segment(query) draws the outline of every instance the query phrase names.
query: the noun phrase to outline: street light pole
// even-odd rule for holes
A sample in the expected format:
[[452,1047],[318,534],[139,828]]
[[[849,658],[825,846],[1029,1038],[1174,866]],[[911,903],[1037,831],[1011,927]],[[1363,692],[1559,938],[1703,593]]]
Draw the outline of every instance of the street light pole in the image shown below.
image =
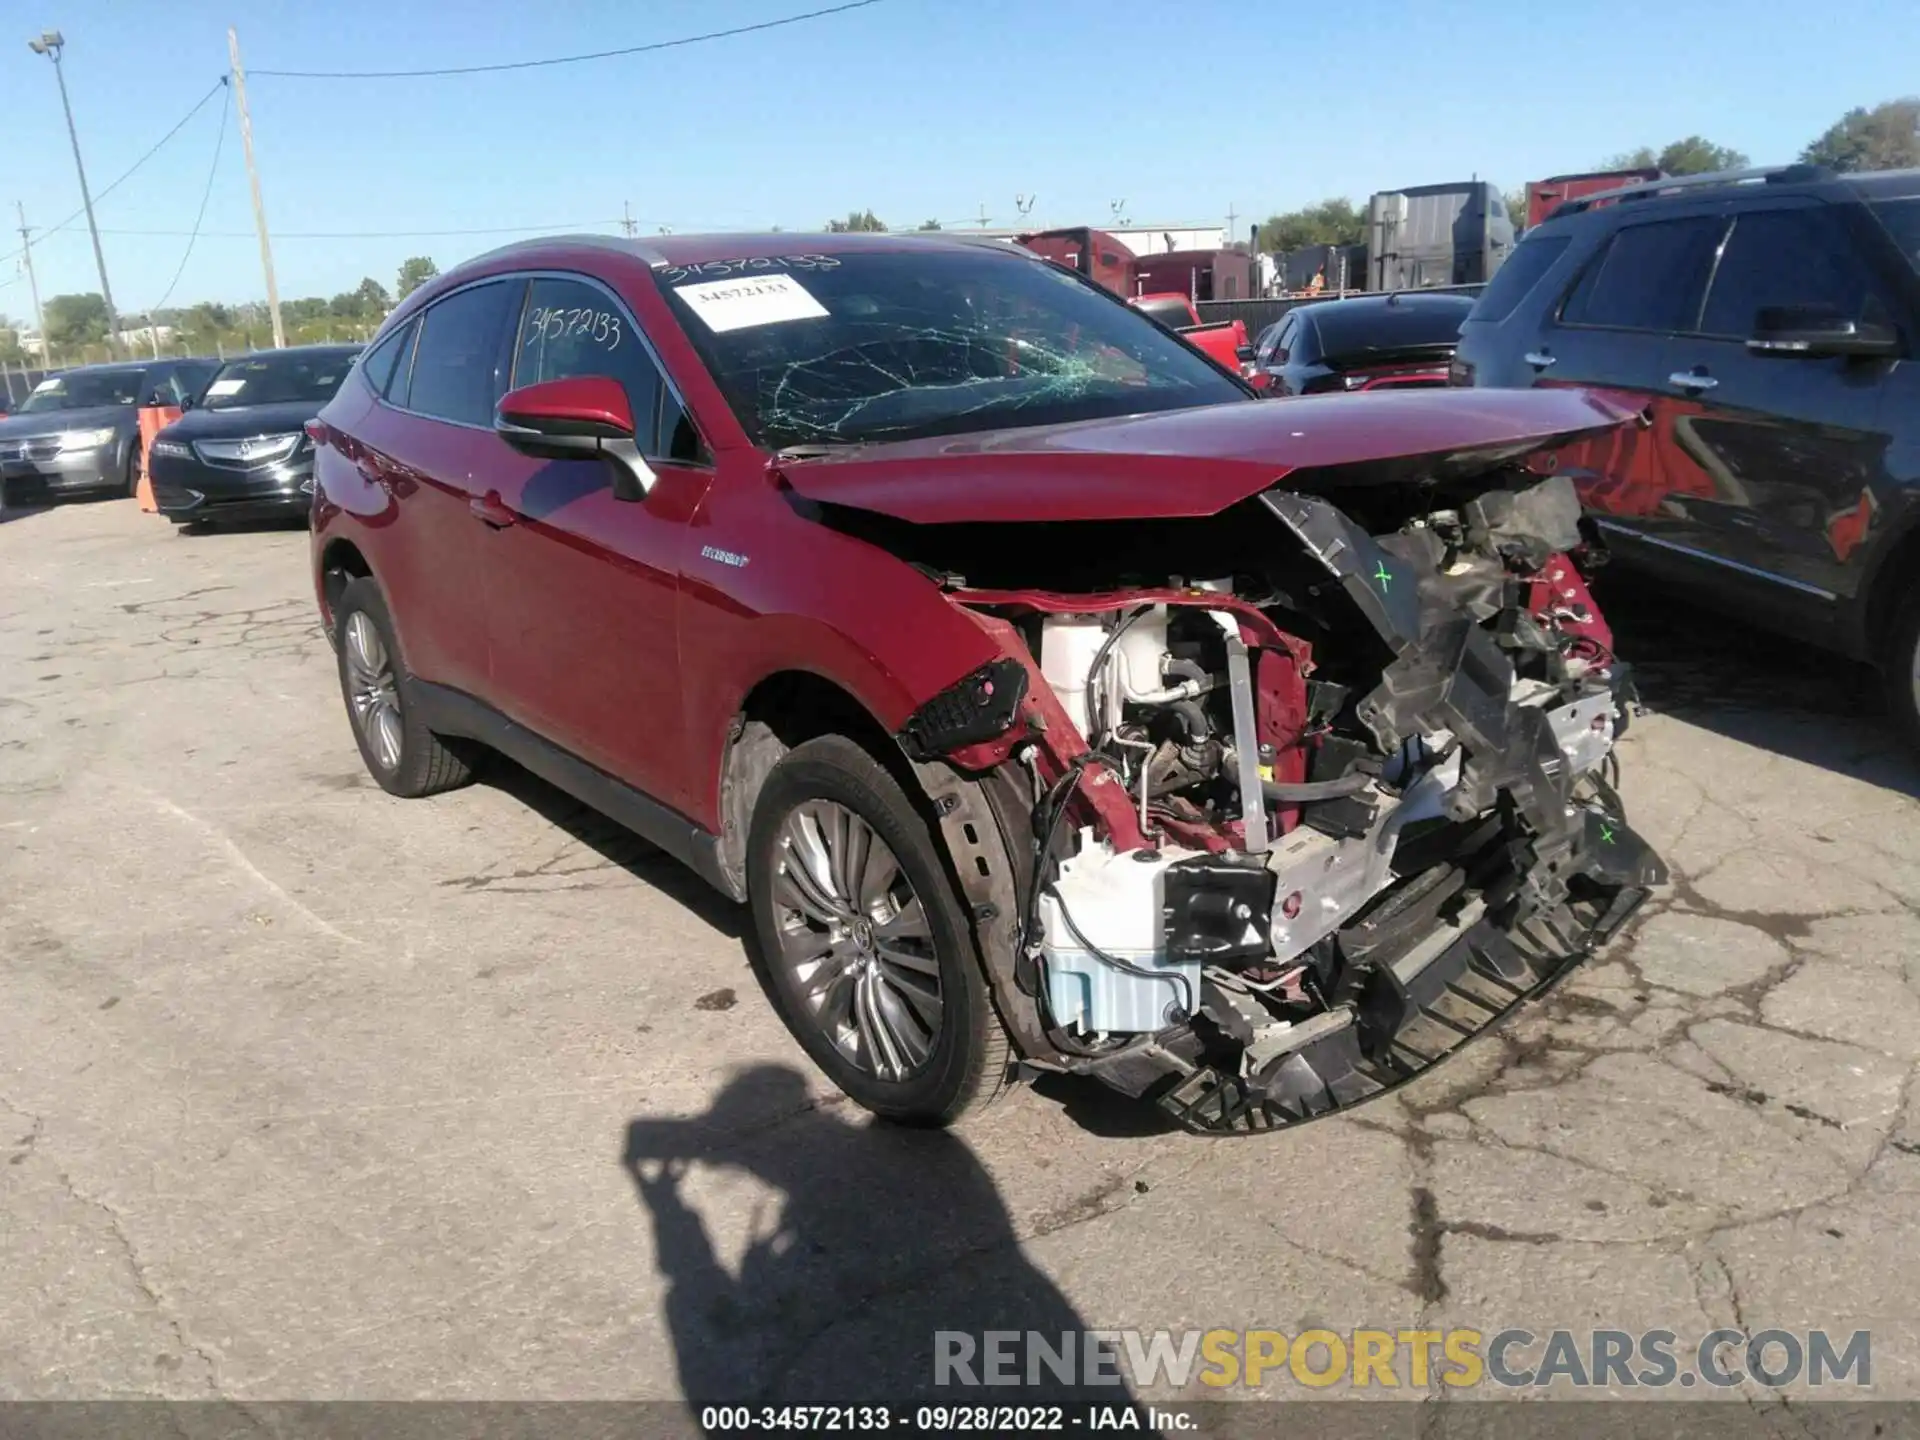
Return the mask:
[[252,201],[259,240],[274,346],[284,349],[286,341],[258,172],[255,162],[249,111],[245,87],[245,77],[235,28],[229,27],[229,44],[232,81],[236,101],[246,167],[249,175]]
[[31,240],[25,216],[23,203],[16,200],[16,210],[20,223],[19,230],[22,240],[22,261],[28,283],[34,311],[35,322],[39,332],[42,359],[46,368],[51,368],[52,364],[49,340],[47,336],[44,315],[31,258]]
[[60,32],[54,29],[29,42],[34,53],[46,55],[52,60],[74,155],[86,216],[99,276],[107,321],[107,347],[111,355],[118,328],[118,319],[113,300],[80,149],[61,64],[61,56],[64,40]]

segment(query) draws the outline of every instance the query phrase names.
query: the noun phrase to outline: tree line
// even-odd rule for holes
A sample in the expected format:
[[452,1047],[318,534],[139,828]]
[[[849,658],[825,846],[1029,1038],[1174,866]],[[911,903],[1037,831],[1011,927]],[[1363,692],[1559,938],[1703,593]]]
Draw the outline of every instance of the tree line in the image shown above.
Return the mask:
[[[1842,173],[1920,167],[1920,96],[1850,110],[1802,150],[1798,160]],[[1311,246],[1358,244],[1366,240],[1367,216],[1364,208],[1347,199],[1336,197],[1290,212],[1272,215],[1259,227],[1258,246],[1263,252],[1282,253]],[[1592,168],[1603,171],[1655,168],[1672,177],[1744,168],[1751,162],[1745,153],[1692,134],[1657,150],[1647,145],[1613,155]],[[1525,190],[1516,188],[1504,197],[1516,228],[1525,222]]]
[[[408,258],[399,268],[393,289],[368,276],[355,288],[330,297],[314,296],[288,299],[281,302],[282,322],[288,344],[356,341],[369,338],[397,301],[440,272],[431,257],[419,256]],[[205,302],[119,316],[121,332],[139,332],[156,325],[174,332],[159,343],[162,354],[230,355],[272,345],[271,319],[265,302],[230,304]],[[105,301],[98,292],[54,295],[43,304],[47,345],[54,362],[74,364],[153,354],[151,342],[113,348],[107,345],[108,322]],[[19,366],[47,364],[38,354],[29,355],[21,340],[21,325],[0,317],[0,361]]]

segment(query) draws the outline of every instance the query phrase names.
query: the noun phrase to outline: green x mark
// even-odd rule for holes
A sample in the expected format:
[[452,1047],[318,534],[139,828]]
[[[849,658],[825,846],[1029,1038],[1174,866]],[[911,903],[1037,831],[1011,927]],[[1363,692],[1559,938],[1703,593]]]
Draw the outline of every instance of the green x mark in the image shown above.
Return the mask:
[[1600,837],[1603,843],[1610,844],[1615,844],[1615,837],[1612,828],[1603,823],[1600,828]]
[[1392,577],[1391,573],[1384,564],[1382,560],[1378,565],[1373,578],[1378,582],[1383,593],[1387,591]]

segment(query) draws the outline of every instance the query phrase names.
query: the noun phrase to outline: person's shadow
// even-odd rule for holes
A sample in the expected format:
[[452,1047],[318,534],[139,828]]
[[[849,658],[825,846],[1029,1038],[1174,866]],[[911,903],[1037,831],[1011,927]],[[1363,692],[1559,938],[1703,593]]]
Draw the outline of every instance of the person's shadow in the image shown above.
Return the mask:
[[[1026,1259],[994,1183],[963,1141],[950,1131],[908,1129],[870,1120],[849,1103],[821,1106],[809,1098],[802,1076],[788,1067],[768,1064],[734,1077],[699,1118],[632,1121],[623,1160],[652,1218],[657,1266],[667,1282],[665,1311],[675,1347],[682,1394],[696,1415],[703,1404],[1007,1404],[1130,1405],[1131,1395],[1112,1350],[1101,1346],[1108,1383],[1090,1382],[1085,1369],[1086,1324],[1055,1285]],[[706,1225],[681,1188],[693,1165],[739,1168],[780,1193],[780,1210],[768,1233],[762,1216],[736,1274],[721,1264]],[[1042,1337],[1049,1352],[1074,1345],[1072,1379],[1062,1379],[1044,1358],[1029,1381],[1027,1331]],[[1021,1340],[998,1354],[1021,1384],[988,1385],[988,1331],[1019,1332]],[[941,1367],[940,1358],[970,1356],[964,1368]]]

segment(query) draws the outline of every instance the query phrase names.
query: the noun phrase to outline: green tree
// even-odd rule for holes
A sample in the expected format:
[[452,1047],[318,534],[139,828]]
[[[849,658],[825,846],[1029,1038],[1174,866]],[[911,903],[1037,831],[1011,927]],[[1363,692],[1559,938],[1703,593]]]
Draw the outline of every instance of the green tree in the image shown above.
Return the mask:
[[1527,215],[1527,195],[1524,188],[1506,192],[1503,198],[1512,227],[1517,232],[1525,227]]
[[938,220],[930,219],[921,223],[918,229],[923,232],[941,231],[943,227]]
[[1800,160],[1842,172],[1920,167],[1920,96],[1884,102],[1870,109],[1854,107],[1803,151]]
[[406,259],[400,267],[397,278],[396,294],[401,299],[439,274],[438,267],[430,257],[417,256]]
[[54,295],[44,306],[48,344],[62,348],[100,342],[107,338],[107,310],[103,297],[97,293]]
[[870,208],[863,211],[850,211],[845,220],[829,220],[826,227],[829,233],[850,233],[885,232],[888,228]]
[[17,364],[24,364],[27,358],[20,340],[18,329],[11,325],[0,325],[0,363]]
[[1618,154],[1602,162],[1600,168],[1606,170],[1657,168],[1669,175],[1679,176],[1745,168],[1749,163],[1749,157],[1738,150],[1717,145],[1697,134],[1672,142],[1657,152],[1647,145]]
[[366,277],[354,290],[337,294],[327,304],[328,315],[336,318],[363,321],[379,321],[391,307],[392,302],[387,289],[371,277]]
[[1258,247],[1265,253],[1283,253],[1313,245],[1338,245],[1361,243],[1366,237],[1366,215],[1352,201],[1335,197],[1295,211],[1271,216],[1258,228]]

